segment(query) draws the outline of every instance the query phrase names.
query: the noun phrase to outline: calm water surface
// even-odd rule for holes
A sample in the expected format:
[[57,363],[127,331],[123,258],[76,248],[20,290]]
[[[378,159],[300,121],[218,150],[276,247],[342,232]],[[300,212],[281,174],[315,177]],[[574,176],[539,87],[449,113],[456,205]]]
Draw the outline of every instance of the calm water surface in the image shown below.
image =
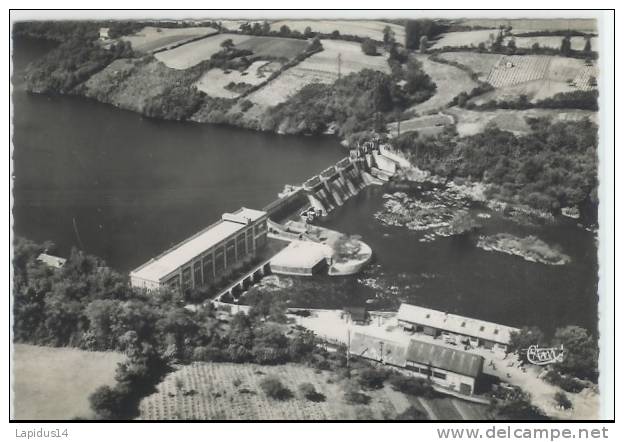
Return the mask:
[[118,270],[128,270],[217,220],[223,212],[235,210],[242,206],[260,208],[275,199],[286,183],[298,183],[346,155],[335,137],[287,137],[221,126],[149,120],[137,114],[76,97],[49,97],[26,94],[20,75],[29,60],[41,56],[51,46],[37,41],[17,41],[15,49],[15,112],[14,161],[15,189],[14,221],[16,233],[38,241],[51,239],[59,246],[59,253],[64,254],[73,246],[78,246],[89,252],[102,257]]
[[[20,75],[27,63],[48,51],[52,45],[37,41],[17,40],[15,50],[14,220],[16,233],[38,241],[51,240],[58,244],[60,254],[66,254],[73,245],[106,259],[114,267],[125,272],[216,220],[222,213],[245,205],[257,209],[274,199],[285,183],[299,183],[345,155],[336,139],[324,137],[287,137],[216,126],[150,120],[113,107],[77,98],[33,96],[24,92]],[[428,243],[418,242],[423,234],[398,227],[385,227],[372,215],[382,208],[384,188],[370,187],[338,209],[322,224],[341,231],[360,235],[375,251],[375,262],[358,277],[293,279],[291,289],[300,305],[332,307],[361,303],[384,292],[379,308],[394,308],[400,298],[420,305],[517,326],[534,323],[550,333],[557,326],[575,324],[597,330],[597,271],[596,248],[593,236],[567,219],[553,226],[522,226],[496,215],[484,222],[484,234],[506,232],[521,236],[533,234],[550,244],[558,244],[573,261],[566,266],[551,266],[528,262],[518,257],[480,250],[473,243],[445,237]]]

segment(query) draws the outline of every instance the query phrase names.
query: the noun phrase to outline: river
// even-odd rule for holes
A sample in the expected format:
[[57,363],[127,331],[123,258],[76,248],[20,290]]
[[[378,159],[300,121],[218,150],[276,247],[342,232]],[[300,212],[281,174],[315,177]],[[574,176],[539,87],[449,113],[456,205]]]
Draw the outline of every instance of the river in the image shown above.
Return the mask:
[[[45,53],[52,45],[30,40],[18,40],[15,47],[14,227],[16,233],[37,241],[53,240],[62,256],[74,245],[105,259],[115,268],[125,272],[216,220],[222,212],[234,210],[243,205],[257,209],[274,199],[285,183],[299,183],[346,155],[336,139],[329,137],[289,137],[218,126],[149,120],[130,112],[80,98],[35,96],[25,93],[20,75],[27,63]],[[537,325],[550,334],[558,326],[573,324],[597,331],[597,262],[594,235],[576,226],[575,222],[565,218],[553,224],[526,226],[493,213],[484,223],[482,234],[509,233],[520,236],[535,235],[547,243],[557,245],[572,259],[568,265],[553,266],[526,261],[518,257],[479,249],[472,243],[450,237],[422,243],[423,233],[383,225],[373,215],[382,208],[384,187],[370,187],[332,213],[322,225],[359,236],[373,248],[376,260],[359,276],[340,278],[282,278],[297,305],[315,307],[341,307],[348,304],[363,304],[366,299],[379,297],[377,308],[395,308],[399,298],[424,306],[514,326]]]

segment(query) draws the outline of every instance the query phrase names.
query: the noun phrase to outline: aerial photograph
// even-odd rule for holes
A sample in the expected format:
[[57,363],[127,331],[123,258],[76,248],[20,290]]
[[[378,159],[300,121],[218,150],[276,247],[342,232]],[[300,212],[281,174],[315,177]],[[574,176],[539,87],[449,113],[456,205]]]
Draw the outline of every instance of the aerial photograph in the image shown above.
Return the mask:
[[601,25],[595,14],[570,18],[552,11],[539,18],[497,13],[444,16],[399,12],[364,19],[292,12],[288,18],[242,11],[194,14],[164,10],[157,15],[112,16],[104,10],[83,19],[62,11],[40,17],[11,15],[11,315],[11,421],[475,421],[604,420],[601,404],[599,285],[600,190],[599,157],[602,80]]

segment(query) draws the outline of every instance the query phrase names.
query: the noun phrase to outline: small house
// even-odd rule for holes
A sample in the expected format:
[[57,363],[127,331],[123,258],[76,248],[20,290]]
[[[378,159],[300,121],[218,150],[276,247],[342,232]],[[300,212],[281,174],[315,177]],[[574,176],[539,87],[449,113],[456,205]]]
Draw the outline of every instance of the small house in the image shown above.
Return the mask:
[[109,28],[107,28],[103,27],[99,29],[99,39],[102,40],[107,40],[110,38],[109,35]]
[[41,262],[49,267],[59,269],[63,267],[66,263],[66,259],[64,258],[48,254],[44,252],[37,257],[37,261]]

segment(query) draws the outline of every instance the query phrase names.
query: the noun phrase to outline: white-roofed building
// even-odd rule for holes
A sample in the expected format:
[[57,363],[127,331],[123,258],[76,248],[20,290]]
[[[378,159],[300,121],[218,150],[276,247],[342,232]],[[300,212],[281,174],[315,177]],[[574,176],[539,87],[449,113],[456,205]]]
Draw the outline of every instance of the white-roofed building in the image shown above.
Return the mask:
[[451,334],[459,337],[460,341],[468,341],[474,346],[480,345],[490,349],[496,347],[506,350],[512,332],[516,332],[520,329],[485,321],[466,317],[404,303],[400,306],[397,317],[400,325],[405,328],[430,335],[435,337],[441,334]]
[[209,286],[217,283],[222,279],[254,258],[259,250],[265,246],[267,235],[267,212],[243,208],[235,212],[223,214],[221,220],[180,243],[129,273],[132,286],[150,290],[165,286],[184,289]]
[[45,264],[49,267],[56,268],[58,269],[63,267],[66,263],[66,259],[61,257],[55,256],[44,252],[37,257],[37,261],[41,262]]

